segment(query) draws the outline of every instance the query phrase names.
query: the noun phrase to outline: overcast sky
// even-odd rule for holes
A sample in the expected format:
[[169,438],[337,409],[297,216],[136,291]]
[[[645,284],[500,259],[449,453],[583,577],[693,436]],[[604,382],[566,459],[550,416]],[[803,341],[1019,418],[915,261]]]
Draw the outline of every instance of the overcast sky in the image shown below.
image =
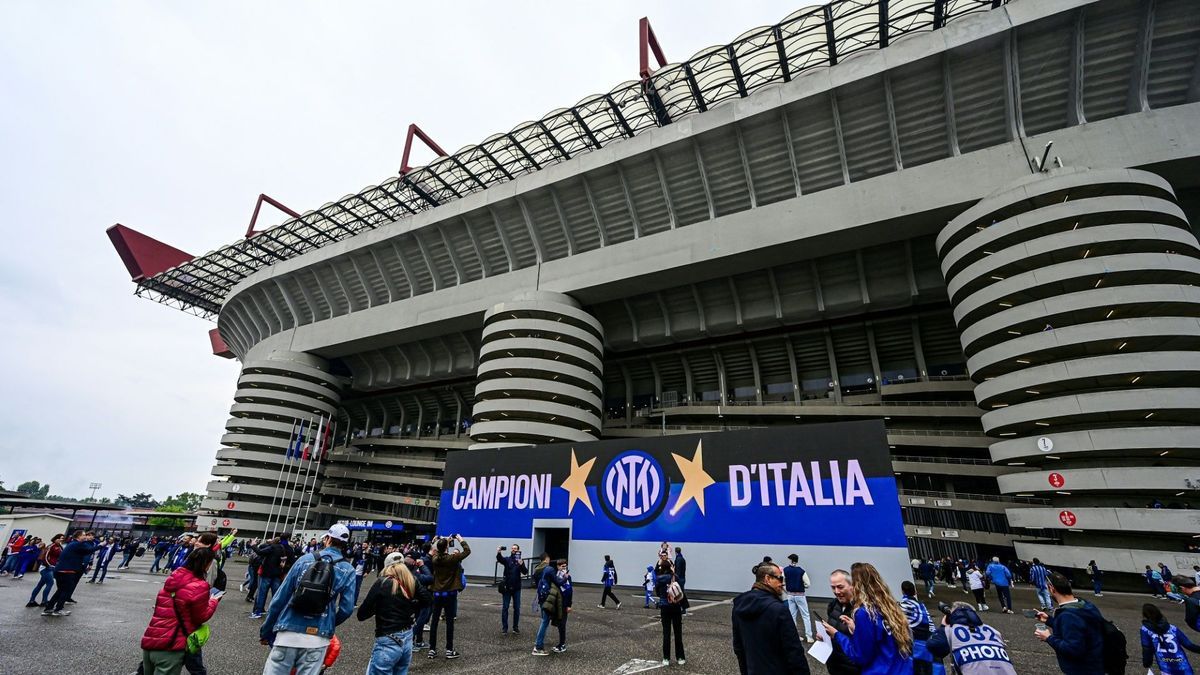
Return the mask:
[[[771,24],[812,1],[568,2],[320,2],[60,2],[0,1],[0,260],[0,351],[5,362],[0,424],[0,480],[10,489],[27,479],[50,483],[52,493],[86,497],[90,480],[104,484],[97,497],[148,491],[160,499],[182,491],[204,492],[235,387],[239,364],[212,356],[205,333],[215,324],[132,295],[134,287],[104,231],[117,221],[196,255],[231,242],[243,234],[260,191],[301,213],[385,179],[398,171],[406,127],[414,121],[450,152],[638,76],[637,19],[649,16],[668,58],[674,62],[761,25]],[[414,150],[414,167],[433,158],[424,148]],[[267,207],[266,224],[280,223],[284,217]]]

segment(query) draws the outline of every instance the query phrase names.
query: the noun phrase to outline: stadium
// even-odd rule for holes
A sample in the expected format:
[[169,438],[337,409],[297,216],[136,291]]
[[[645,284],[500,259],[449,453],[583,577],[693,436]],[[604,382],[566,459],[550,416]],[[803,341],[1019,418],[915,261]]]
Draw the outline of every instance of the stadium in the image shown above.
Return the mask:
[[1200,386],[1200,247],[1189,223],[1200,215],[1200,18],[1189,0],[838,0],[804,9],[677,63],[667,63],[647,21],[641,24],[642,77],[449,154],[413,126],[409,132],[438,152],[438,160],[401,174],[203,255],[193,256],[119,224],[108,231],[141,296],[216,322],[213,351],[243,365],[199,523],[261,534],[278,526],[278,487],[302,424],[326,451],[289,498],[311,528],[346,519],[428,534],[436,523],[446,456],[464,450],[858,420],[884,420],[911,555],[1038,557],[1048,564],[1135,573],[1159,560],[1185,569],[1200,562]]

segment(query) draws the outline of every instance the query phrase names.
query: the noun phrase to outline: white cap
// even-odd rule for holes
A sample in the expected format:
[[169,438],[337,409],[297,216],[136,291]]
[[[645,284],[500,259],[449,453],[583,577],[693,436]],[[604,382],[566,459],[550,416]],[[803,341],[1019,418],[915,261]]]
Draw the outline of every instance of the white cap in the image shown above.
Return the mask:
[[385,569],[391,565],[403,562],[404,557],[402,553],[397,551],[387,555],[384,560],[382,569]]
[[347,542],[350,540],[350,530],[344,525],[339,523],[333,525],[325,535],[332,538]]

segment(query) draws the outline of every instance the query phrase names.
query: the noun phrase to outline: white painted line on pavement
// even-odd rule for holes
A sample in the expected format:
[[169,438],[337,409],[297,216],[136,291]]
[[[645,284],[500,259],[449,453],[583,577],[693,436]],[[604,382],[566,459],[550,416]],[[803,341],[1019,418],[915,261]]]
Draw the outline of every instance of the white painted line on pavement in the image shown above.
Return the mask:
[[633,659],[615,669],[612,673],[614,675],[629,675],[648,671],[664,667],[661,661],[654,661],[643,659]]

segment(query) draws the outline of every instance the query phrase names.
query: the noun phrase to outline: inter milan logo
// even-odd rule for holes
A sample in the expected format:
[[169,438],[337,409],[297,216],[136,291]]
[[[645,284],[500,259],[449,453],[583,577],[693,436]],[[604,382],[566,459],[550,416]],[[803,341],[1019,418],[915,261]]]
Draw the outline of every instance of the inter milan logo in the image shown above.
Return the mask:
[[661,465],[647,453],[635,450],[620,454],[609,463],[603,474],[600,489],[602,510],[617,524],[632,528],[640,527],[650,522],[661,513],[666,504],[669,484]]

